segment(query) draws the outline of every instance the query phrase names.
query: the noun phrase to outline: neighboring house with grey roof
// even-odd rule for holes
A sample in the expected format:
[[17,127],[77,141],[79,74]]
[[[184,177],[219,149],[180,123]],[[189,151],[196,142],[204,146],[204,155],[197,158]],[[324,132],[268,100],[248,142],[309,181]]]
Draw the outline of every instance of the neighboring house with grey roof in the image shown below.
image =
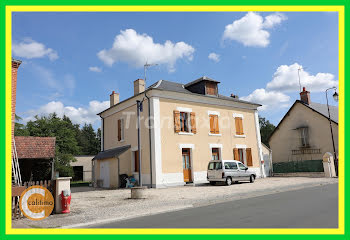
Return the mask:
[[[257,109],[260,104],[240,100],[236,96],[228,97],[219,94],[219,81],[214,80],[207,77],[202,77],[186,84],[162,80],[160,80],[146,88],[144,79],[137,79],[134,83],[134,96],[130,97],[123,101],[119,102],[119,94],[113,91],[110,97],[110,107],[98,114],[101,118],[101,152],[93,159],[94,179],[99,185],[108,188],[120,186],[119,176],[123,174],[132,175],[138,180],[138,174],[141,169],[143,185],[158,187],[174,186],[207,181],[207,165],[211,159],[231,159],[240,160],[259,176],[265,176],[261,162],[262,158],[262,151]],[[141,149],[138,149],[136,104],[136,100],[143,101],[143,110],[140,114],[141,120]],[[139,165],[139,151],[141,151],[141,168]]]
[[[269,144],[272,151],[273,170],[276,172],[286,171],[289,169],[278,169],[282,166],[294,166],[296,172],[305,171],[323,171],[322,161],[324,154],[328,152],[334,155],[328,113],[327,105],[318,103],[311,102],[310,97],[310,93],[304,89],[300,94],[302,100],[296,100],[280,122],[269,138]],[[329,105],[331,122],[337,157],[338,155],[338,107]],[[291,163],[299,164],[298,166]]]

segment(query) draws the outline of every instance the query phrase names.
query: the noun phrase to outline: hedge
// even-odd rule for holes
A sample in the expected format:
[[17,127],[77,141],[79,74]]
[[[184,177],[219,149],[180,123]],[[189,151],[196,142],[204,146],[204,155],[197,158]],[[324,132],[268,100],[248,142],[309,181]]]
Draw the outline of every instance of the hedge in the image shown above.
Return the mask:
[[303,161],[295,161],[283,162],[273,163],[273,172],[276,173],[284,173],[303,172],[324,172],[322,160],[307,160]]

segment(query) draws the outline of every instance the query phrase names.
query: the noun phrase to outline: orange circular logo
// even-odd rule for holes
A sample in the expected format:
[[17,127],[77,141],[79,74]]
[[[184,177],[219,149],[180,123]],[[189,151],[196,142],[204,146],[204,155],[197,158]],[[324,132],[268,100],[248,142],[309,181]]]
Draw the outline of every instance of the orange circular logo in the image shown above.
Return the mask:
[[33,186],[28,188],[21,194],[20,201],[20,208],[23,214],[28,218],[32,220],[40,220],[44,219],[50,215],[53,210],[54,206],[54,199],[51,193],[47,188],[40,186]]

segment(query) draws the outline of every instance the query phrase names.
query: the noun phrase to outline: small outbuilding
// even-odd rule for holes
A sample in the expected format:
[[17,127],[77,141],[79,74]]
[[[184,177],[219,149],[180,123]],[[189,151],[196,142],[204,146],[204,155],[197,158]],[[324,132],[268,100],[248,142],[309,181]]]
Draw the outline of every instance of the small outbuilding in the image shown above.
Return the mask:
[[22,182],[32,181],[49,180],[53,178],[54,170],[55,147],[56,139],[55,137],[43,137],[21,136],[15,136],[14,138],[15,140],[18,160],[21,174]]

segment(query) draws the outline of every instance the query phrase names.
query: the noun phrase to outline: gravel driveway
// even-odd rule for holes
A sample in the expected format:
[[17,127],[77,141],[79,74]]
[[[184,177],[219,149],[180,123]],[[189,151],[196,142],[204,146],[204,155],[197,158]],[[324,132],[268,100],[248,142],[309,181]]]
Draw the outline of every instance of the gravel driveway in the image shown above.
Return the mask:
[[130,189],[107,190],[87,188],[82,188],[72,189],[72,201],[70,214],[55,214],[39,222],[26,219],[22,219],[13,221],[13,227],[57,228],[56,227],[70,228],[74,227],[83,228],[93,224],[126,219],[141,216],[199,206],[232,200],[259,196],[279,192],[326,184],[337,183],[339,179],[323,178],[315,178],[293,177],[288,178],[278,177],[273,178],[257,179],[254,184],[246,183],[234,184],[230,186],[216,186],[204,185],[195,187],[191,186],[176,187],[161,189],[146,189],[147,199],[136,200],[130,199]]

